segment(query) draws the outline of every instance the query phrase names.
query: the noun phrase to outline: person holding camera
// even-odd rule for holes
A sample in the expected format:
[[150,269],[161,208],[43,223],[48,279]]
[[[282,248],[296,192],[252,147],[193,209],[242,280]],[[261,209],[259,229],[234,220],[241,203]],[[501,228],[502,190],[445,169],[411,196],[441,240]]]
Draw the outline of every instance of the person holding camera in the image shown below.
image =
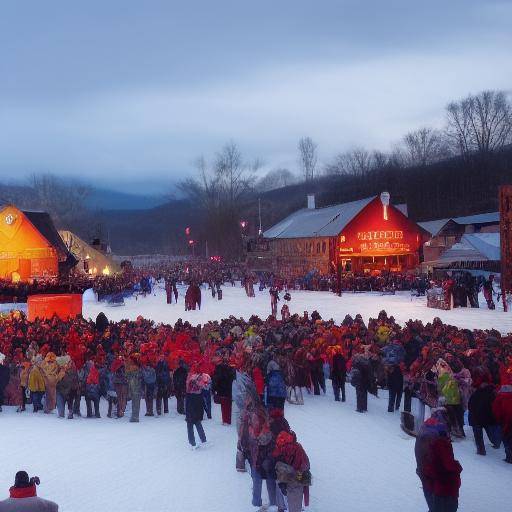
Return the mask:
[[36,486],[40,484],[40,480],[38,476],[30,478],[26,471],[18,471],[15,476],[14,486],[9,489],[10,497],[0,502],[0,512],[58,512],[58,505],[52,501],[46,500],[37,496]]

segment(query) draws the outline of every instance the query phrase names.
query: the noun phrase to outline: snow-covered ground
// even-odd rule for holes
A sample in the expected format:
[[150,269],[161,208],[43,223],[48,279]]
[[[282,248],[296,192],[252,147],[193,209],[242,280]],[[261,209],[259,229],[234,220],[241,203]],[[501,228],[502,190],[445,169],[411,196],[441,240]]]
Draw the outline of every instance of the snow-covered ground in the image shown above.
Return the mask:
[[[504,313],[500,304],[495,311],[488,310],[482,297],[480,309],[462,308],[445,311],[426,307],[426,297],[414,298],[407,292],[401,292],[394,295],[383,295],[379,293],[345,293],[340,297],[328,292],[291,291],[292,299],[288,304],[292,314],[297,313],[302,315],[304,311],[318,310],[323,318],[333,318],[340,323],[347,313],[353,316],[360,313],[366,322],[369,317],[377,317],[380,310],[384,309],[400,323],[404,323],[410,319],[420,319],[428,323],[438,316],[445,322],[462,328],[477,329],[487,329],[494,328],[504,333],[512,332],[512,313]],[[212,299],[210,290],[202,289],[202,310],[184,312],[184,288],[179,288],[180,295],[178,304],[167,305],[162,285],[157,284],[151,296],[127,299],[124,306],[109,306],[104,303],[84,303],[84,316],[94,318],[102,310],[111,320],[134,319],[139,315],[159,322],[174,323],[180,318],[187,320],[193,324],[201,324],[211,320],[219,320],[232,315],[248,319],[253,313],[265,319],[270,313],[270,297],[267,289],[262,292],[256,291],[256,298],[248,298],[243,288],[227,286],[223,288],[223,301]],[[278,303],[279,312],[284,301]]]
[[[57,501],[64,511],[79,512],[107,510],[115,512],[155,511],[206,512],[237,512],[253,510],[250,504],[251,484],[249,476],[235,472],[235,429],[221,425],[219,406],[214,406],[214,419],[204,421],[206,433],[213,446],[193,452],[188,449],[185,421],[175,413],[176,403],[172,398],[169,416],[149,418],[142,415],[140,424],[130,424],[126,417],[120,420],[106,419],[106,403],[102,401],[102,419],[59,420],[55,415],[16,414],[13,407],[5,407],[0,416],[0,497],[5,496],[17,470],[24,469],[42,479],[38,494]],[[398,414],[386,413],[387,393],[382,391],[380,399],[369,397],[369,412],[363,415],[355,413],[355,396],[349,384],[347,403],[335,403],[329,389],[327,396],[305,396],[305,406],[286,406],[286,416],[310,457],[314,482],[311,492],[310,512],[360,511],[403,512],[425,511],[426,507],[415,470],[414,440],[400,431]],[[384,296],[368,294],[347,294],[340,298],[328,293],[293,292],[290,307],[292,312],[317,309],[323,316],[341,320],[347,313],[373,317],[383,308],[402,322],[410,318],[420,318],[427,321],[437,316],[450,323],[471,328],[496,327],[503,331],[512,331],[512,315],[484,310],[459,310],[447,312],[426,309],[424,298],[411,300],[408,295]],[[226,287],[223,301],[213,301],[210,294],[203,293],[203,310],[184,313],[183,304],[168,306],[160,289],[155,296],[128,300],[125,307],[108,307],[103,304],[86,304],[84,313],[94,318],[101,309],[112,319],[131,318],[142,315],[158,321],[173,322],[181,317],[194,323],[230,316],[269,315],[269,293],[260,294],[254,299],[248,299],[240,288]],[[455,452],[463,467],[460,511],[466,512],[506,511],[512,501],[512,468],[501,461],[504,452],[489,449],[487,457],[476,456],[471,432],[467,429],[468,439],[454,444]]]
[[[17,470],[26,469],[30,475],[40,475],[39,495],[58,501],[63,511],[84,512],[108,510],[114,512],[239,512],[252,510],[250,476],[235,472],[235,428],[221,426],[219,406],[214,406],[213,420],[204,421],[205,431],[213,446],[193,452],[188,449],[185,421],[175,413],[175,402],[172,398],[170,415],[159,418],[142,417],[140,424],[131,424],[125,419],[107,419],[103,400],[102,419],[61,420],[54,415],[17,414],[10,407],[0,414],[0,497],[5,496]],[[422,512],[426,510],[418,478],[415,473],[414,440],[400,431],[398,414],[386,413],[386,391],[379,400],[370,396],[368,413],[364,415],[355,413],[355,394],[349,385],[347,403],[334,403],[330,389],[327,396],[306,396],[305,406],[286,406],[286,416],[310,457],[314,482],[312,487],[310,512],[362,511],[396,512]],[[487,458],[475,455],[472,437],[468,430],[468,439],[454,444],[455,452],[463,467],[460,511],[466,512],[509,511],[512,498],[512,468],[503,462],[503,450],[488,449]]]

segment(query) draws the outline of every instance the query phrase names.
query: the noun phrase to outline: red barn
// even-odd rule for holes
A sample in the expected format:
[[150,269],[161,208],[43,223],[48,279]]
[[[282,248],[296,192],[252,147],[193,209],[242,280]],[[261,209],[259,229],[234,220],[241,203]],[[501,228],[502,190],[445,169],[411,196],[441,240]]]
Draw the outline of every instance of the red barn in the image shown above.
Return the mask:
[[[290,276],[299,276],[315,269],[322,274],[335,273],[339,267],[343,271],[363,272],[378,271],[386,269],[400,271],[414,269],[420,262],[422,245],[429,237],[426,231],[407,217],[404,206],[395,206],[389,203],[389,194],[385,192],[378,196],[374,196],[360,200],[321,208],[315,208],[314,197],[308,196],[308,207],[294,213],[263,233],[266,244],[255,244],[256,250],[248,253],[248,264],[255,270],[269,269]],[[265,250],[257,249],[264,246]]]

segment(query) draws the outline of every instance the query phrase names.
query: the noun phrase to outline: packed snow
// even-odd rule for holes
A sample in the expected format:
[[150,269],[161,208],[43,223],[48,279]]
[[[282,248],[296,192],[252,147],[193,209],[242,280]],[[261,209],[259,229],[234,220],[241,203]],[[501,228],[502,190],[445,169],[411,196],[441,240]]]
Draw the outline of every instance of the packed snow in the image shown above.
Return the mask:
[[[64,511],[78,512],[106,510],[115,511],[173,511],[238,512],[251,510],[251,477],[235,472],[236,428],[221,426],[220,407],[214,405],[213,419],[204,421],[206,434],[212,446],[194,451],[189,449],[183,417],[176,414],[176,401],[171,399],[170,414],[163,417],[143,417],[145,403],[141,403],[141,420],[139,424],[128,423],[129,412],[123,419],[106,419],[106,402],[102,401],[102,419],[60,419],[55,415],[33,414],[29,411],[18,415],[12,407],[5,407],[0,416],[0,497],[5,496],[17,470],[24,469],[42,479],[38,494],[57,502]],[[415,473],[414,440],[400,430],[398,413],[387,413],[387,392],[381,390],[379,398],[369,396],[369,412],[363,415],[355,413],[355,392],[347,384],[347,403],[335,403],[330,388],[326,396],[305,396],[305,406],[286,405],[285,414],[310,458],[313,477],[310,512],[360,511],[403,512],[425,511],[426,507],[418,478]],[[292,292],[291,311],[300,313],[316,309],[324,316],[340,320],[347,314],[361,313],[365,319],[385,309],[401,322],[415,317],[429,322],[435,315],[454,325],[483,328],[495,327],[503,331],[512,331],[511,315],[496,311],[466,309],[446,312],[426,309],[424,298],[411,300],[409,295],[382,296],[370,294],[346,294],[341,298],[323,292]],[[162,289],[157,289],[155,295],[126,300],[126,306],[114,307],[91,303],[85,304],[85,315],[93,317],[102,310],[113,320],[141,315],[160,321],[173,322],[180,317],[197,324],[231,315],[247,317],[254,314],[266,317],[270,308],[268,292],[258,293],[256,299],[248,299],[241,288],[225,287],[223,301],[212,300],[210,293],[203,293],[202,311],[184,312],[183,303],[166,305]],[[486,457],[476,456],[471,432],[467,429],[468,439],[454,443],[455,454],[463,466],[460,510],[466,512],[507,511],[512,501],[511,467],[502,462],[503,450],[489,450]]]
[[[306,311],[310,313],[316,309],[324,319],[332,318],[338,322],[342,321],[347,314],[354,316],[359,313],[366,322],[371,317],[376,318],[383,308],[401,324],[411,319],[419,319],[425,322],[430,322],[438,316],[443,322],[463,328],[474,329],[496,329],[503,333],[512,332],[512,313],[504,313],[502,305],[498,303],[496,311],[488,310],[482,296],[479,309],[459,308],[446,311],[426,307],[426,297],[412,297],[409,292],[398,292],[394,295],[384,295],[378,292],[358,293],[345,293],[340,297],[330,292],[306,291],[291,291],[292,300],[288,303],[291,314],[297,313],[301,315]],[[203,324],[210,320],[219,320],[233,315],[247,319],[254,313],[264,319],[270,315],[270,296],[268,290],[260,292],[256,289],[256,298],[248,298],[243,287],[223,286],[223,300],[212,299],[210,290],[202,288],[202,310],[184,311],[184,303],[185,287],[179,287],[180,296],[178,304],[167,305],[162,284],[157,283],[152,294],[145,297],[139,296],[126,299],[124,306],[110,306],[104,303],[84,302],[84,316],[95,319],[98,313],[102,310],[110,320],[133,319],[140,315],[158,322],[174,323],[180,318],[194,324]],[[278,311],[283,303],[282,299],[278,304]]]

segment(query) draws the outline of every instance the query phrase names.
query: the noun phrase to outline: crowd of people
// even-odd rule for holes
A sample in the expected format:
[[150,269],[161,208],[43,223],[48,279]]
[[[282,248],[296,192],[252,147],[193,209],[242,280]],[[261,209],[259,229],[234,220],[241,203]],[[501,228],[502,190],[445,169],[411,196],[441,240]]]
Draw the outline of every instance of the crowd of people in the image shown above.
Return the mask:
[[[355,388],[357,413],[365,413],[368,407],[368,394],[378,394],[382,388],[388,389],[388,411],[393,414],[400,408],[403,397],[402,428],[424,442],[423,448],[417,450],[419,474],[428,500],[439,491],[431,481],[443,469],[430,467],[420,455],[428,449],[435,450],[454,439],[464,439],[466,420],[472,429],[477,454],[486,455],[485,432],[493,449],[505,448],[505,462],[512,463],[512,338],[493,331],[469,331],[444,324],[438,319],[426,325],[419,321],[410,321],[402,327],[383,311],[366,324],[359,315],[354,318],[347,316],[341,324],[322,319],[318,313],[261,319],[255,316],[245,320],[232,317],[196,326],[180,320],[175,325],[157,324],[140,317],[135,321],[111,322],[101,313],[95,322],[79,318],[63,322],[57,318],[28,322],[22,313],[14,313],[0,321],[0,405],[14,405],[20,413],[27,410],[51,414],[56,408],[58,416],[100,418],[100,400],[108,401],[107,418],[122,418],[130,401],[130,422],[138,422],[143,401],[146,416],[165,414],[169,409],[169,397],[175,396],[177,412],[185,416],[190,446],[196,447],[195,431],[202,444],[207,442],[202,422],[204,413],[211,418],[211,402],[220,404],[223,422],[230,425],[234,414],[238,431],[237,468],[242,471],[249,464],[253,481],[253,506],[261,506],[261,480],[265,480],[272,505],[283,511],[284,495],[288,493],[288,511],[294,512],[308,495],[307,490],[311,477],[308,459],[285,419],[285,403],[302,405],[304,390],[315,396],[326,392],[326,383],[330,378],[335,401],[345,401],[347,381]],[[411,405],[413,399],[437,412],[433,419],[413,416]],[[447,459],[439,455],[439,464]]]

